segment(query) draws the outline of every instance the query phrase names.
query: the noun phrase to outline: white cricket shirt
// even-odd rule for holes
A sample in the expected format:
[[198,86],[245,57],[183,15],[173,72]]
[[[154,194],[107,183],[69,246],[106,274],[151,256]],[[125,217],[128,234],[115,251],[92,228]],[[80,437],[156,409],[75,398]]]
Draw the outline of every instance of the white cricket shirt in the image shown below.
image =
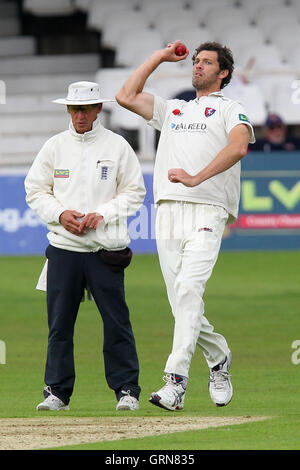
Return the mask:
[[157,152],[154,170],[154,197],[155,203],[164,200],[176,200],[219,205],[225,208],[229,214],[229,224],[237,217],[240,193],[240,161],[224,172],[209,179],[195,187],[187,187],[180,183],[171,183],[168,179],[168,170],[172,168],[183,168],[187,173],[194,175],[206,167],[229,142],[229,133],[236,125],[243,124],[247,125],[249,132],[249,142],[254,144],[255,140],[253,129],[241,104],[226,97],[220,92],[214,92],[207,96],[195,99],[188,102],[176,99],[168,100],[155,96],[153,118],[147,123],[161,132]]
[[[94,122],[92,130],[83,134],[78,134],[75,130],[71,121],[68,130],[51,137],[44,145],[35,159],[25,179],[26,199],[27,203],[31,208],[46,223],[49,230],[48,239],[53,246],[67,250],[85,252],[95,252],[102,248],[113,250],[125,248],[129,244],[130,240],[127,228],[127,218],[138,210],[143,202],[145,194],[145,189],[141,167],[137,158],[132,148],[124,138],[103,127],[98,117]],[[84,214],[95,212],[103,216],[105,222],[98,225],[97,230],[88,229],[86,234],[79,236],[73,234],[66,230],[59,222],[59,216],[65,209],[76,210]]]

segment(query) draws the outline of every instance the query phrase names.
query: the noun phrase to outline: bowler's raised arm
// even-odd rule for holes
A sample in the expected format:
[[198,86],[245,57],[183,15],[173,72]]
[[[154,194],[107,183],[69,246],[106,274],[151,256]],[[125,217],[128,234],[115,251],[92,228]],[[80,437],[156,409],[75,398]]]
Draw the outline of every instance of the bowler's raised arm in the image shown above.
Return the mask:
[[187,50],[183,56],[176,55],[175,50],[180,43],[180,41],[176,41],[172,44],[170,44],[164,49],[155,51],[141,66],[137,68],[127,80],[117,94],[116,99],[119,104],[124,107],[148,120],[152,119],[154,106],[154,97],[152,94],[144,92],[145,82],[152,73],[164,61],[175,62],[185,59],[188,55],[189,51]]

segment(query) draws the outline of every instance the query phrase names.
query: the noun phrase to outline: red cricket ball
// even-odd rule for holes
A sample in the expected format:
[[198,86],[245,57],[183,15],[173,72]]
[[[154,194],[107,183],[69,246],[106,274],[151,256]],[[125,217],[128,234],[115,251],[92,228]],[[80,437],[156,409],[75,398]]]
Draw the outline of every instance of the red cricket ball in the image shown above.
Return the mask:
[[186,46],[184,44],[180,44],[176,47],[175,52],[175,54],[178,56],[182,56],[186,54],[187,50]]

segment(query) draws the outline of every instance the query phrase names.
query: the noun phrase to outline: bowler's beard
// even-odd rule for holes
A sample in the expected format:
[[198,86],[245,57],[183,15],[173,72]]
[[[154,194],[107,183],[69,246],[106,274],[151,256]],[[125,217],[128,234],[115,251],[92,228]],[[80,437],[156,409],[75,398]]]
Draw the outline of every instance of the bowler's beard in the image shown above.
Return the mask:
[[197,76],[193,75],[192,80],[192,85],[196,90],[197,91],[204,91],[208,90],[213,86],[216,84],[219,72],[212,76],[204,78],[201,78]]

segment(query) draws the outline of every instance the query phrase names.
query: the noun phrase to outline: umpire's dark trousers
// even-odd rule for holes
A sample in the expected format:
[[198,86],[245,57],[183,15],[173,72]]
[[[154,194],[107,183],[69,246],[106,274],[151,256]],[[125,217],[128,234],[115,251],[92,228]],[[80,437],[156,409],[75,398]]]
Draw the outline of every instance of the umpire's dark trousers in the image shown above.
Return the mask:
[[112,272],[103,262],[99,253],[83,253],[59,249],[50,245],[46,248],[46,255],[48,259],[47,286],[47,300],[49,335],[47,357],[45,373],[45,384],[50,386],[53,394],[68,404],[73,391],[75,376],[73,345],[74,327],[81,300],[86,286],[88,285],[103,319],[104,329],[104,340],[103,349],[106,379],[110,388],[114,390],[118,401],[122,394],[122,390],[131,392],[131,396],[139,397],[140,389],[138,384],[139,366],[134,337],[131,326],[128,308],[126,304],[124,290],[124,270],[117,272]]

